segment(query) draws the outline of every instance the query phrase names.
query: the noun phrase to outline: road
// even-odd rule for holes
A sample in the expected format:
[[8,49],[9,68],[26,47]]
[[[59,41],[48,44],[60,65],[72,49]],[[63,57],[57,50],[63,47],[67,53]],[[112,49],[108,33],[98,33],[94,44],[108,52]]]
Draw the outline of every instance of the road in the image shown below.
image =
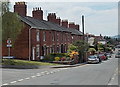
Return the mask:
[[106,61],[101,62],[103,63],[95,64],[88,64],[80,66],[68,68],[53,68],[35,69],[4,69],[2,70],[3,82],[2,84],[5,85],[118,85],[118,75],[120,72],[118,73],[118,58],[113,57],[116,55],[113,55],[112,58],[111,58]]

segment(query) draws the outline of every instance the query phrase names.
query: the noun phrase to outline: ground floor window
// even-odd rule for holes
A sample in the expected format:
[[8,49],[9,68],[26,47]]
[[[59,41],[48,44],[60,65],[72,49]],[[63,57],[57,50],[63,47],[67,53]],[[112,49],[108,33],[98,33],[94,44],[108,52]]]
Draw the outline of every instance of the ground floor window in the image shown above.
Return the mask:
[[42,45],[42,55],[45,56],[46,54],[46,50],[47,48],[45,44],[43,47]]
[[39,57],[40,57],[40,46],[38,45],[36,45],[36,56]]

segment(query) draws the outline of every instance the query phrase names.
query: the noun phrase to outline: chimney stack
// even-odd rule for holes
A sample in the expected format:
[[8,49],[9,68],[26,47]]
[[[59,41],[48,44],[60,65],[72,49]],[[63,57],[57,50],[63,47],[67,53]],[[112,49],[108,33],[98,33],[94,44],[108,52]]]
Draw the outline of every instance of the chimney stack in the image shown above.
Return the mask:
[[26,16],[27,12],[27,6],[25,2],[15,2],[14,8],[14,12],[15,12],[22,16]]
[[75,23],[74,22],[70,22],[69,24],[69,28],[71,28],[75,29],[76,27],[75,28]]
[[62,26],[66,28],[68,28],[68,20],[62,20]]
[[56,14],[54,13],[49,13],[47,17],[48,21],[55,23],[56,23]]
[[56,20],[56,23],[60,25],[61,25],[61,20],[59,16]]
[[79,25],[77,23],[75,26],[75,30],[76,28],[79,32]]
[[41,7],[36,7],[35,9],[34,7],[32,12],[33,18],[41,20],[43,20],[43,10],[41,10]]

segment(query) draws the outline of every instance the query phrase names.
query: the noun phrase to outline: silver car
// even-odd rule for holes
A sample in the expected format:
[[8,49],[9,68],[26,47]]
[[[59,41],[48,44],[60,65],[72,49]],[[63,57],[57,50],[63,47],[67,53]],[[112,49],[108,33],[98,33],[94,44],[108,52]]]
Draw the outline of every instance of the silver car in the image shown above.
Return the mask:
[[117,54],[116,52],[115,58],[120,58],[120,52],[118,52]]
[[88,58],[87,64],[88,63],[99,63],[100,61],[97,55],[90,55]]

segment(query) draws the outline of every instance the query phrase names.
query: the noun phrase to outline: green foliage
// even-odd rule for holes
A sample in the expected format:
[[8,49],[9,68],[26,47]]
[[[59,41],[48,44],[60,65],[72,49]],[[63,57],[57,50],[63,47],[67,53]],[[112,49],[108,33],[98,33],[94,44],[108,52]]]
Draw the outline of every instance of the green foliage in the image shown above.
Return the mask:
[[43,62],[31,61],[23,60],[9,59],[3,59],[2,62],[3,60],[2,64],[5,65],[56,65],[58,64],[48,63]]
[[89,44],[81,40],[74,42],[73,45],[77,46],[77,50],[80,52],[87,51],[89,47]]
[[4,3],[3,1],[1,2],[0,3],[0,7],[1,5],[0,10],[2,13],[1,12],[2,15],[9,11],[9,0],[4,0]]
[[53,53],[46,55],[44,59],[42,60],[47,62],[54,61],[55,57],[60,57],[60,58],[65,56],[69,56],[68,55],[67,53]]
[[96,52],[95,48],[90,48],[89,47],[88,52]]
[[7,42],[5,41],[9,38],[11,38],[12,42],[13,45],[15,41],[16,40],[18,35],[20,34],[22,29],[23,29],[24,25],[23,24],[20,20],[18,15],[16,13],[8,12],[7,12],[3,15],[2,20],[2,38],[3,42]]
[[76,46],[72,44],[71,43],[68,47],[68,52],[73,52],[71,51],[77,50],[77,46]]

